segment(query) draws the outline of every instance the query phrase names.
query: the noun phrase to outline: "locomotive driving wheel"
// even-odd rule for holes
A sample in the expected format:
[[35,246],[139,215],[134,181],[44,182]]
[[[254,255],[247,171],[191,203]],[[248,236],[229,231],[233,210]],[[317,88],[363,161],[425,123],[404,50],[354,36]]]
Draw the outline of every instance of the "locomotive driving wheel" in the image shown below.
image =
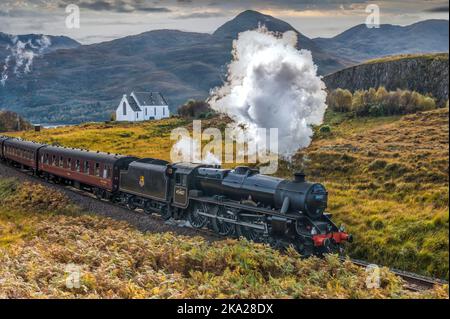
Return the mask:
[[263,216],[255,215],[251,213],[245,212],[241,212],[238,216],[238,223],[236,226],[236,232],[239,237],[243,237],[251,241],[258,242],[264,242],[267,226]]
[[168,220],[172,217],[172,213],[169,207],[162,207],[160,213],[160,215],[164,221]]
[[204,227],[207,223],[208,221],[208,217],[200,214],[200,213],[204,212],[204,207],[201,203],[195,202],[191,210],[189,211],[188,216],[188,220],[192,227],[199,229]]
[[128,200],[127,205],[126,203],[127,208],[131,210],[135,210],[137,207],[134,202],[134,197],[130,197]]
[[220,218],[212,218],[211,222],[213,230],[217,233],[223,236],[232,236],[235,232],[235,224],[223,219],[235,220],[236,218],[237,212],[231,210],[231,209],[224,207],[220,207],[216,205],[210,205],[208,210],[210,214],[213,214]]

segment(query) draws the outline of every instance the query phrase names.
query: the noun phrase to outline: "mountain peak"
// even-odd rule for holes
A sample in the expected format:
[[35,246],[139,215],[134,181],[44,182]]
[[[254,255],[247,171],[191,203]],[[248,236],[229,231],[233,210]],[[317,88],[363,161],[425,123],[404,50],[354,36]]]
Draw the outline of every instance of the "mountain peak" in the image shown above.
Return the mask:
[[296,29],[286,22],[268,15],[263,14],[257,11],[251,10],[246,10],[237,15],[237,16],[220,27],[215,31],[213,35],[219,37],[225,38],[236,39],[238,34],[245,31],[257,29],[259,25],[265,25],[269,31],[279,32],[294,31],[298,33]]

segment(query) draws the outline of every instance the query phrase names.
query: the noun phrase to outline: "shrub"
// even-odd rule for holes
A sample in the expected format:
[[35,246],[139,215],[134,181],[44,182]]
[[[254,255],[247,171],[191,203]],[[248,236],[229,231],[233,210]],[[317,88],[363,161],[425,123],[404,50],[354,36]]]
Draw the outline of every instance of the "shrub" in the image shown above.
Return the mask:
[[335,111],[340,112],[348,112],[351,110],[352,102],[352,93],[348,90],[344,90],[339,88],[335,90],[334,90],[327,95],[327,103],[330,108]]
[[368,90],[359,90],[353,93],[347,90],[338,89],[334,90],[328,94],[327,101],[331,109],[337,112],[347,112],[351,111],[357,116],[373,116],[371,117],[408,114],[435,109],[437,106],[435,101],[432,97],[424,95],[414,91],[404,90],[396,89],[398,90],[388,92],[384,87],[380,87],[376,91],[373,87]]
[[215,112],[210,108],[210,106],[207,102],[203,101],[189,100],[183,105],[178,108],[178,114],[183,117],[188,118],[200,118],[201,115],[203,117],[201,118],[206,118],[206,114],[211,114]]
[[328,125],[324,125],[320,127],[319,131],[322,133],[330,133],[331,131],[331,127]]
[[0,132],[5,131],[31,130],[33,128],[31,124],[23,118],[16,113],[10,111],[6,111],[0,110]]

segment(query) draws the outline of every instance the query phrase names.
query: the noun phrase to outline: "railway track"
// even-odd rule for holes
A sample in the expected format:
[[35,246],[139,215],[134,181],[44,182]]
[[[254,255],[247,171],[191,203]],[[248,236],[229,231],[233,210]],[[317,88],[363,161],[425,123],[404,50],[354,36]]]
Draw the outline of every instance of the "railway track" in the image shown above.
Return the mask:
[[[189,235],[196,234],[201,236],[211,241],[220,240],[226,238],[207,229],[195,229],[190,226],[175,222],[165,222],[161,217],[154,215],[144,213],[142,210],[131,210],[124,206],[111,203],[111,202],[97,199],[94,194],[88,193],[70,186],[57,184],[43,180],[29,173],[29,171],[13,168],[0,163],[0,165],[19,173],[25,175],[29,178],[40,183],[54,187],[60,188],[75,194],[101,203],[108,206],[119,208],[135,215],[148,218],[155,222],[166,225],[173,230],[184,230],[180,233]],[[402,278],[405,283],[405,288],[412,291],[422,291],[431,289],[436,285],[448,285],[447,281],[442,280],[392,268],[388,269],[398,277]],[[367,268],[374,264],[366,261],[350,258],[350,261],[354,264],[361,267]],[[341,257],[342,262],[349,259],[346,257]]]
[[[448,285],[448,282],[446,281],[417,274],[410,272],[400,270],[393,268],[389,268],[390,271],[396,275],[404,280],[405,284],[405,288],[412,291],[422,291],[426,290],[431,289],[436,285]],[[366,261],[355,259],[349,259],[352,263],[358,266],[366,268],[373,264]],[[343,257],[342,260],[346,260]]]

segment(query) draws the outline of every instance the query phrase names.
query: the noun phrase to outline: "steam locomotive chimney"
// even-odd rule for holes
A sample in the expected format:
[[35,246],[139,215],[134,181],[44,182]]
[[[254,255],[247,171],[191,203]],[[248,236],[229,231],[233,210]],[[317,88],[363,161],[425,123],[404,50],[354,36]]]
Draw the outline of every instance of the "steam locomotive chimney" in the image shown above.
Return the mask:
[[302,172],[298,172],[294,174],[294,182],[299,183],[304,183],[306,180],[306,175]]

